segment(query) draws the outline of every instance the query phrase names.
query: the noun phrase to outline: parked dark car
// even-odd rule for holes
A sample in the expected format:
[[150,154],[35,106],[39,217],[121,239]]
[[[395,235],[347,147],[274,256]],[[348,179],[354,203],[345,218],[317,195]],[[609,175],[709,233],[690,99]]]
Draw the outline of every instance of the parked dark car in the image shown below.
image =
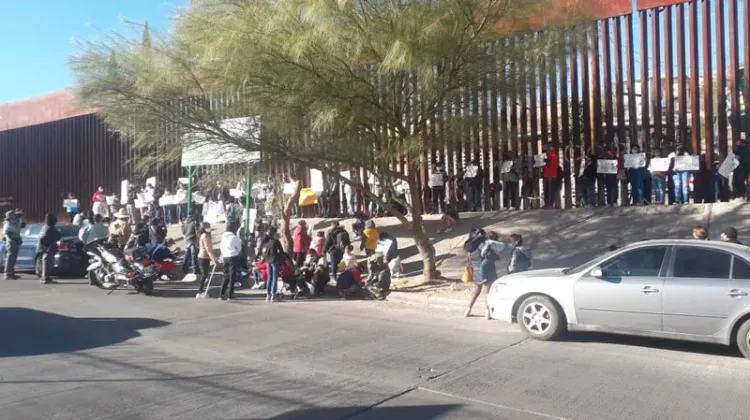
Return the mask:
[[[62,237],[58,244],[58,252],[55,257],[53,274],[57,276],[70,277],[79,277],[84,275],[88,262],[88,256],[83,250],[83,245],[78,237],[78,226],[70,225],[58,225],[57,228],[61,233]],[[20,272],[25,271],[32,271],[38,275],[41,275],[41,259],[37,258],[36,253],[36,248],[42,226],[42,224],[29,224],[21,232],[22,240],[22,244],[20,248],[16,266],[16,270]]]

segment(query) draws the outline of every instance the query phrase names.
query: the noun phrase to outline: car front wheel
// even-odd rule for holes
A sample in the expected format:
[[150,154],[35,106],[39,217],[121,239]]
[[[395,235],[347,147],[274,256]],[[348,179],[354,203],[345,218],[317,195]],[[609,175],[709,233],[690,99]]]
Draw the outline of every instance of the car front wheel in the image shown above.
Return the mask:
[[745,358],[750,359],[750,319],[744,321],[737,331],[736,338],[737,345],[740,351]]
[[545,341],[561,337],[566,330],[566,323],[564,319],[564,315],[557,305],[547,297],[537,295],[530,297],[523,301],[519,307],[516,315],[517,321],[526,335],[532,338]]

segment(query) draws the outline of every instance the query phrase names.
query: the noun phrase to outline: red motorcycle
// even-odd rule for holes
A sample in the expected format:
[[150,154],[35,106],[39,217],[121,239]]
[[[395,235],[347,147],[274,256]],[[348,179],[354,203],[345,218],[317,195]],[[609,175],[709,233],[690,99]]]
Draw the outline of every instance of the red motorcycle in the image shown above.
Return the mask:
[[170,259],[159,262],[150,259],[145,248],[137,248],[125,251],[125,260],[136,263],[142,267],[152,267],[152,269],[158,273],[158,278],[162,280],[169,281],[179,280],[179,276],[181,272],[177,269],[176,263]]

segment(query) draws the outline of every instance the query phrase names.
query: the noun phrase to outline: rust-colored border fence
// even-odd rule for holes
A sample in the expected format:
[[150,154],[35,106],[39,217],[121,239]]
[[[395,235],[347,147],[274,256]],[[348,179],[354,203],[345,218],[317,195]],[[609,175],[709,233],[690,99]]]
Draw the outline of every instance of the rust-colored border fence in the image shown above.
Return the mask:
[[[501,151],[516,150],[529,163],[548,141],[558,150],[564,175],[558,207],[572,207],[578,203],[576,181],[584,155],[610,149],[622,155],[635,142],[648,152],[659,148],[665,155],[680,145],[701,157],[703,171],[695,174],[696,201],[710,202],[728,195],[726,181],[714,192],[713,172],[750,124],[750,116],[745,111],[745,98],[750,98],[750,84],[743,82],[743,67],[750,62],[750,0],[638,0],[638,11],[594,21],[586,35],[588,45],[567,58],[545,62],[541,69],[533,72],[519,65],[510,65],[500,77],[507,77],[530,89],[499,94],[490,78],[460,92],[460,106],[446,107],[424,138],[429,150],[420,158],[421,168],[408,168],[404,159],[394,159],[393,167],[401,171],[418,170],[421,183],[425,186],[433,161],[443,161],[453,175],[473,159],[477,159],[487,175],[483,203],[485,210],[502,208],[498,167]],[[121,179],[133,179],[135,155],[129,142],[108,131],[98,116],[88,115],[0,132],[0,207],[23,207],[34,219],[51,210],[60,212],[64,193],[75,192],[86,208],[91,194],[98,185],[118,192]],[[433,150],[429,146],[441,136],[440,121],[453,115],[474,115],[476,123],[464,133],[462,146]],[[523,208],[535,207],[540,193],[539,172],[526,168],[522,182]],[[184,173],[178,163],[150,174],[171,185]],[[533,33],[506,42],[525,42]],[[424,188],[424,204],[429,204],[429,188]],[[465,205],[461,192],[456,194],[459,207]],[[292,168],[279,168],[279,172],[290,173]],[[340,200],[333,208],[342,208]]]

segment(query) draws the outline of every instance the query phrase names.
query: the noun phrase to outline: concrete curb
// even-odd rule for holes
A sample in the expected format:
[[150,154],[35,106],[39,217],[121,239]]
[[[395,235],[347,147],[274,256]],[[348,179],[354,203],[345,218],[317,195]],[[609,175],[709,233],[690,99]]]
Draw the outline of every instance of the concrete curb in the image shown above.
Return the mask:
[[[444,310],[456,311],[460,312],[465,310],[468,305],[468,300],[464,299],[452,298],[440,296],[434,296],[432,293],[406,292],[391,291],[387,298],[388,301]],[[483,308],[484,304],[484,300],[481,296],[474,305],[475,308]]]

